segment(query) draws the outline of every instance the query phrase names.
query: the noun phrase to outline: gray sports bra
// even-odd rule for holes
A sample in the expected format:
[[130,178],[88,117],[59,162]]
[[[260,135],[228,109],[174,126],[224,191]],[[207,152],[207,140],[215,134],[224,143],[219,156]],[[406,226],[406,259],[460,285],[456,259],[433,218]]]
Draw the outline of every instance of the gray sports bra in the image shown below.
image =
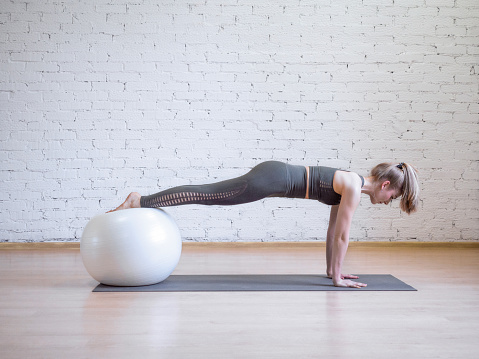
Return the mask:
[[[335,192],[333,188],[333,181],[335,172],[340,169],[322,166],[310,166],[310,177],[309,184],[310,188],[309,199],[316,199],[321,202],[328,205],[336,205],[340,204],[341,199],[341,195]],[[364,177],[360,176],[362,182],[362,186],[364,186]]]

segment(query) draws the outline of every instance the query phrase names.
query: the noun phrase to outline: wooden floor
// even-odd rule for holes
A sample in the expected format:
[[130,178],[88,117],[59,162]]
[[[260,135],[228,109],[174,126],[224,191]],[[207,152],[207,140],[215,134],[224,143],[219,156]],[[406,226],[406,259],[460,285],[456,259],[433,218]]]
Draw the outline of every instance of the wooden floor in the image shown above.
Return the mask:
[[[91,293],[96,283],[84,269],[78,248],[20,249],[5,249],[0,246],[0,358],[292,358],[296,359],[309,358],[479,358],[479,247],[381,246],[352,246],[346,258],[346,272],[379,274],[389,273],[417,288],[416,292],[274,292],[166,293]],[[308,274],[325,272],[324,246],[319,245],[186,245],[175,274]]]

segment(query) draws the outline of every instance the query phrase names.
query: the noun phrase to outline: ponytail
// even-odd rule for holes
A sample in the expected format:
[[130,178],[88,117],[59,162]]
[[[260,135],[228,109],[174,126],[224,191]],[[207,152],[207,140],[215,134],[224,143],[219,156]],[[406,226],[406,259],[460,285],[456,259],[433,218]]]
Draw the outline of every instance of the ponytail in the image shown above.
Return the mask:
[[411,165],[404,163],[402,167],[403,167],[404,177],[404,183],[402,189],[402,197],[400,202],[400,206],[403,211],[409,214],[417,211],[419,200],[419,193],[420,191],[418,181],[417,170]]

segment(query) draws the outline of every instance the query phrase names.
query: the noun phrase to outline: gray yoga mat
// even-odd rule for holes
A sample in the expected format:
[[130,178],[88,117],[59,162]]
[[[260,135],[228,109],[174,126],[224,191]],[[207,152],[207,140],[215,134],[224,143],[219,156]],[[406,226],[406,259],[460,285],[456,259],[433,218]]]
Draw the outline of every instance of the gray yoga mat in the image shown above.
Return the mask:
[[358,281],[368,284],[366,287],[360,289],[352,288],[345,288],[333,286],[332,280],[324,276],[316,275],[172,275],[164,281],[157,284],[147,286],[131,287],[124,287],[110,286],[99,284],[92,292],[211,292],[234,291],[352,291],[417,291],[412,287],[391,275],[360,275]]

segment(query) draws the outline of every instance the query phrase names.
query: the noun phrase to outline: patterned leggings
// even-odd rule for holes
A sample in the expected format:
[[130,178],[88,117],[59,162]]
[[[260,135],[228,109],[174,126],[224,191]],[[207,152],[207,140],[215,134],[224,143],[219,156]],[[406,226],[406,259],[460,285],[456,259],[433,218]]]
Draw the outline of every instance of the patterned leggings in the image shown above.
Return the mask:
[[141,196],[141,207],[153,208],[191,204],[214,205],[234,205],[252,202],[268,197],[305,198],[306,192],[306,184],[307,176],[305,167],[292,165],[276,161],[268,161],[258,165],[244,175],[239,177],[211,184],[178,186],[149,196]]

